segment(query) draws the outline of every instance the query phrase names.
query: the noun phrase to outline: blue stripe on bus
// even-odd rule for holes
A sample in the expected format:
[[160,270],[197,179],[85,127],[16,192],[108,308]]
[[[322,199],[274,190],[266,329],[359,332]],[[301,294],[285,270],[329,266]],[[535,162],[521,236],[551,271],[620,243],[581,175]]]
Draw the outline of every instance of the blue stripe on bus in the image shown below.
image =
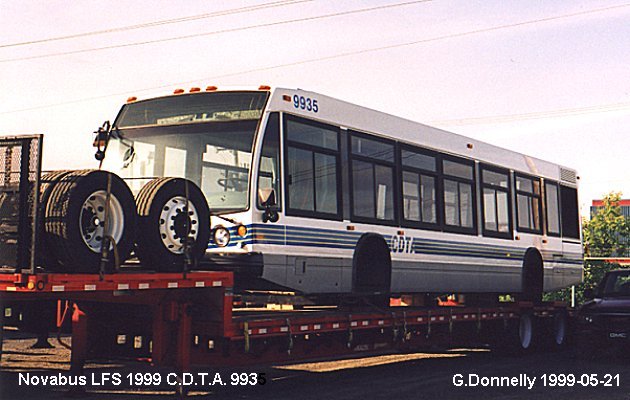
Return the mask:
[[[242,240],[234,241],[227,247],[258,244],[330,248],[339,249],[353,249],[362,234],[361,232],[346,232],[336,230],[279,225],[254,224],[247,226],[248,230],[247,236]],[[420,239],[414,237],[411,252],[421,254],[448,255],[458,255],[479,258],[487,258],[511,260],[520,259],[524,256],[525,250],[521,248],[491,245],[479,245],[468,243],[447,241],[431,239]],[[572,256],[565,256],[560,259],[545,260],[559,263],[581,265],[582,260],[577,253]],[[236,227],[228,228],[233,238],[236,234]],[[393,235],[383,235],[386,241],[391,242]],[[215,249],[219,247],[210,243],[208,249]],[[550,256],[552,252],[543,251],[543,256]]]

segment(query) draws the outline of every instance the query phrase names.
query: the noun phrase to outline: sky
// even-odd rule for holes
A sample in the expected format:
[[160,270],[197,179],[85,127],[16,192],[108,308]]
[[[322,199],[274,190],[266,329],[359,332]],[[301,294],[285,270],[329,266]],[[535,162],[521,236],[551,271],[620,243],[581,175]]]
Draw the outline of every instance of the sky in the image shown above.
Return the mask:
[[486,0],[364,1],[275,0],[237,1],[87,0],[78,2],[50,0],[0,0],[0,135],[44,133],[44,169],[96,168],[91,134],[106,120],[112,121],[129,96],[144,98],[172,93],[173,89],[212,85],[220,87],[267,85],[306,89],[478,139],[579,170],[580,200],[583,215],[592,201],[614,190],[630,198],[630,168],[626,168],[630,144],[630,2],[619,0]]

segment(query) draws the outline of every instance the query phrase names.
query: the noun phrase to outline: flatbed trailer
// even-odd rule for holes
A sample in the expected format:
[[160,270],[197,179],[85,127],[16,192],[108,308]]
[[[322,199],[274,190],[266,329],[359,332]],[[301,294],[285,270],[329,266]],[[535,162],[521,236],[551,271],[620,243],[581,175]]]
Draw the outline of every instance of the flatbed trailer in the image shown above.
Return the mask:
[[61,301],[72,314],[72,344],[70,372],[80,374],[87,360],[137,359],[184,372],[196,366],[215,366],[256,365],[391,351],[410,351],[423,348],[491,345],[495,349],[514,352],[530,351],[543,346],[561,348],[566,344],[569,331],[569,313],[564,303],[548,303],[512,302],[490,307],[450,306],[380,308],[367,306],[307,308],[299,310],[242,309],[233,307],[233,275],[229,272],[195,271],[186,273],[125,272],[114,274],[30,274],[26,273],[0,274],[0,303],[7,304],[37,301]]

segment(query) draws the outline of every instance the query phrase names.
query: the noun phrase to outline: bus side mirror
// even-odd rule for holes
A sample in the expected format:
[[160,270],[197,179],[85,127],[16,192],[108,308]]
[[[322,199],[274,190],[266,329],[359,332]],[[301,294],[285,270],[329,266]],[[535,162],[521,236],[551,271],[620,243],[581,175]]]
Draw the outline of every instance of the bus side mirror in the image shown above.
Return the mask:
[[269,222],[275,223],[279,220],[279,216],[277,210],[277,201],[275,191],[273,188],[264,188],[259,190],[258,194],[260,203],[264,208],[265,210],[263,214],[262,219],[264,223]]
[[93,143],[93,147],[97,148],[95,155],[96,160],[101,161],[105,158],[105,151],[107,144],[109,140],[110,130],[111,126],[109,121],[105,121],[102,126],[98,128],[98,130],[94,132],[95,136]]
[[585,298],[589,300],[594,299],[595,297],[595,293],[593,288],[586,288],[583,293],[584,297]]

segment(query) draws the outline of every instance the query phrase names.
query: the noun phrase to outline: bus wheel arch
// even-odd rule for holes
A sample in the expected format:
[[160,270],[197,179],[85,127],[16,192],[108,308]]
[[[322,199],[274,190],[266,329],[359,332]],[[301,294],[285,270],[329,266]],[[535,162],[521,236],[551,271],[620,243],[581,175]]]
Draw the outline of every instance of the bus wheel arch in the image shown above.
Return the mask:
[[389,246],[381,234],[373,233],[364,233],[357,242],[354,252],[352,262],[352,291],[355,293],[389,293],[391,289],[391,280],[392,266],[391,255]]
[[539,250],[533,246],[527,249],[523,258],[523,262],[521,278],[521,298],[527,301],[538,302],[542,301],[542,297],[544,288],[544,276],[543,259]]

